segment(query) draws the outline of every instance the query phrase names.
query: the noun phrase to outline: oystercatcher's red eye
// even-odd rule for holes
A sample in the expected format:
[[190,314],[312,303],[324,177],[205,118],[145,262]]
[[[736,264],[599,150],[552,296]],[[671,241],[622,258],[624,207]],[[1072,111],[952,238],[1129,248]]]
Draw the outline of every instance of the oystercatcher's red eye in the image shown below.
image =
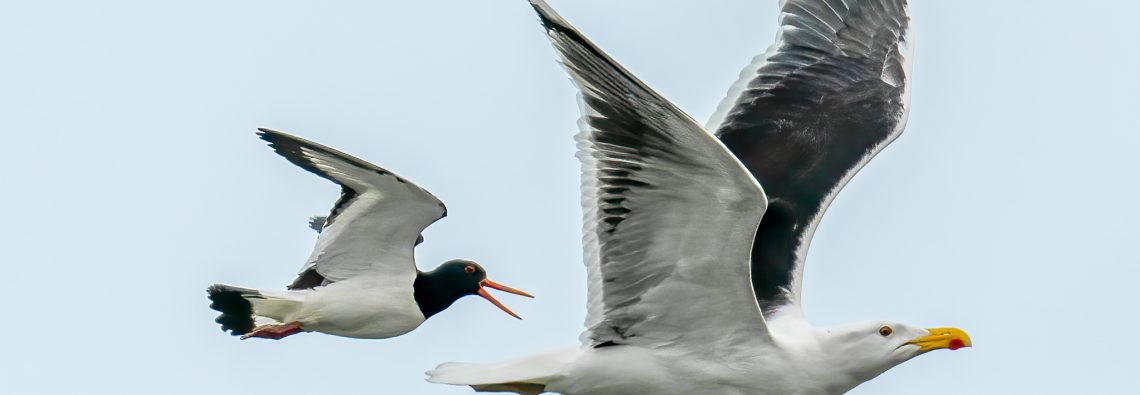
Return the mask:
[[475,267],[471,265],[467,265],[466,267],[465,265],[464,271],[469,274],[473,274],[476,272],[476,268]]

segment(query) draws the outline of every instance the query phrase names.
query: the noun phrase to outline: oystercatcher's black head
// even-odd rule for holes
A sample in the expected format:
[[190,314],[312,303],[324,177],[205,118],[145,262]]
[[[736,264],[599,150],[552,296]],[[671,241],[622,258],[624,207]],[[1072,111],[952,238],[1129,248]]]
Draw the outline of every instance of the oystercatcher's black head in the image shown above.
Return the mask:
[[458,299],[470,295],[477,295],[487,300],[515,318],[522,319],[506,307],[487,292],[486,287],[518,295],[529,297],[534,297],[522,291],[496,283],[488,279],[486,272],[482,267],[473,261],[456,259],[445,262],[437,268],[429,272],[420,272],[414,284],[415,299],[425,317],[429,317],[445,309]]

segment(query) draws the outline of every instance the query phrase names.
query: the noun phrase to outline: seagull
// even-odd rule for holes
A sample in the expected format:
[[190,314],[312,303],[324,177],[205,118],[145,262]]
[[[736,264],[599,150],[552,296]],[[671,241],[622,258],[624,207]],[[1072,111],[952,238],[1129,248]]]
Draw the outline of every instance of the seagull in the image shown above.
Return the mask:
[[828,328],[812,327],[799,307],[803,258],[816,221],[836,191],[867,160],[901,130],[905,117],[905,45],[908,20],[904,1],[782,0],[781,32],[774,47],[746,72],[718,117],[719,139],[596,47],[542,0],[529,0],[579,90],[584,114],[577,139],[583,177],[584,239],[588,289],[586,328],[579,347],[565,348],[497,364],[444,363],[428,373],[430,382],[470,386],[479,392],[558,393],[567,395],[672,394],[841,394],[918,355],[938,349],[971,347],[969,335],[957,328],[920,328],[893,321],[876,320]]
[[212,309],[222,312],[215,321],[226,331],[243,339],[252,338],[280,339],[294,334],[310,331],[351,338],[378,339],[395,337],[412,331],[430,317],[446,309],[456,300],[469,295],[479,295],[515,318],[521,318],[489,294],[487,288],[530,297],[527,293],[491,281],[482,266],[470,260],[449,260],[428,273],[417,270],[412,250],[422,240],[421,231],[447,214],[443,203],[430,193],[394,173],[334,149],[284,133],[262,128],[257,134],[278,153],[297,166],[339,185],[342,193],[328,217],[312,217],[309,225],[320,232],[314,250],[287,291],[267,291],[217,284],[207,288]]

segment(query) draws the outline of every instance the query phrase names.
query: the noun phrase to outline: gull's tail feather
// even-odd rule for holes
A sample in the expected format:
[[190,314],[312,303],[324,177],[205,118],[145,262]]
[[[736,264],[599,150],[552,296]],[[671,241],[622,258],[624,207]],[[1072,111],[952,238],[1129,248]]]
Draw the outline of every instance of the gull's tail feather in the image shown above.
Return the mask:
[[547,352],[508,362],[488,364],[476,364],[451,362],[442,364],[427,373],[429,382],[443,384],[471,386],[476,392],[507,392],[525,395],[536,395],[547,392],[550,381],[565,371],[577,356],[579,352],[577,348],[566,348]]

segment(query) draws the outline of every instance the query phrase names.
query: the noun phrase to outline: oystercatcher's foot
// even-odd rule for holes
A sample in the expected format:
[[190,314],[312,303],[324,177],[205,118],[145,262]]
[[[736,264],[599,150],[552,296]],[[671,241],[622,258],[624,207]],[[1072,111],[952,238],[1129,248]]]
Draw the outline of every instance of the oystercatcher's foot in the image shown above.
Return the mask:
[[257,327],[248,333],[244,334],[241,338],[243,340],[254,337],[278,340],[288,336],[306,331],[301,326],[299,322],[290,322],[292,323],[263,325]]

